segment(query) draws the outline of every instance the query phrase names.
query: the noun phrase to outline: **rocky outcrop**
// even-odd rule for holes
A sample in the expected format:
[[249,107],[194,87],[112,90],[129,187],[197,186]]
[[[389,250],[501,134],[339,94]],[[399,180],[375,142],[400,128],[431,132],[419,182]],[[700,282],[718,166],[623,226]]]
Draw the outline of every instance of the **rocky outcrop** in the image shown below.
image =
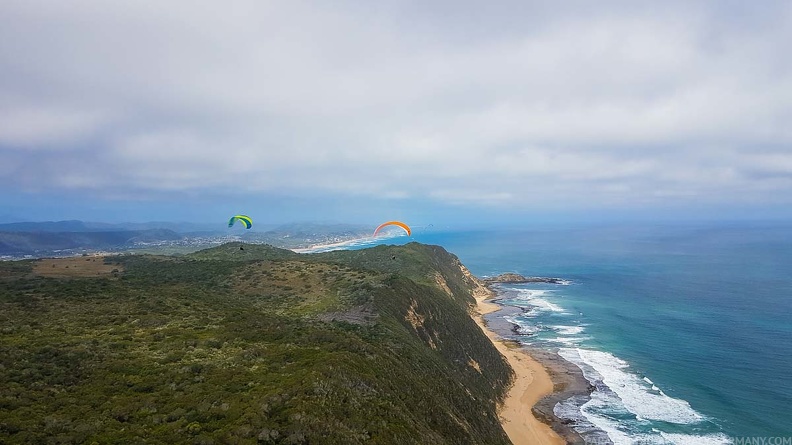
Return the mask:
[[537,283],[560,284],[565,284],[567,281],[560,278],[548,277],[528,277],[515,273],[505,273],[492,277],[484,278],[484,282],[489,284],[502,283]]

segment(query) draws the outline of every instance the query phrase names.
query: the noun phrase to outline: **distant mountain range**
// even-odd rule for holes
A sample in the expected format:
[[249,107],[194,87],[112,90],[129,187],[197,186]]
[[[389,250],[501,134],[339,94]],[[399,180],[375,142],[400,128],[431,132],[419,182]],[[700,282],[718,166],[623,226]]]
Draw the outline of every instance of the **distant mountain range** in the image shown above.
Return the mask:
[[30,222],[20,222],[0,224],[0,232],[101,232],[124,231],[140,231],[156,229],[165,229],[180,233],[214,230],[222,230],[223,225],[166,222],[120,223],[115,224],[96,222],[88,222],[77,220],[66,220],[62,221]]
[[159,252],[163,249],[177,250],[184,253],[230,241],[237,240],[258,244],[267,243],[280,247],[291,248],[342,241],[363,237],[371,233],[371,227],[343,224],[297,223],[280,225],[271,230],[250,230],[228,229],[222,225],[162,222],[112,224],[69,220],[70,221],[26,222],[0,224],[0,256],[11,258],[30,256],[40,257],[49,256],[66,256],[95,251],[121,251],[144,248]]
[[50,255],[60,253],[78,253],[82,250],[86,251],[101,250],[117,250],[124,247],[131,247],[141,243],[182,240],[184,236],[173,231],[164,229],[154,229],[138,231],[109,231],[89,232],[85,231],[61,232],[0,232],[0,255],[15,256],[33,255],[38,256]]

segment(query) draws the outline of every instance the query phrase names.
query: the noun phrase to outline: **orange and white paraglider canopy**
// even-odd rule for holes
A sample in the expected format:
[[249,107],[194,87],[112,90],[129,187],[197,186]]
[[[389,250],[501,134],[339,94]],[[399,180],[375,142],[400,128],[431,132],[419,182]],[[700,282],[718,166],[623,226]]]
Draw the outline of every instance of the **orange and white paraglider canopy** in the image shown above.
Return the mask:
[[389,221],[384,223],[383,223],[376,228],[373,234],[374,237],[376,237],[379,231],[384,227],[392,225],[400,227],[405,230],[408,236],[411,236],[411,230],[409,226],[402,222],[398,221]]

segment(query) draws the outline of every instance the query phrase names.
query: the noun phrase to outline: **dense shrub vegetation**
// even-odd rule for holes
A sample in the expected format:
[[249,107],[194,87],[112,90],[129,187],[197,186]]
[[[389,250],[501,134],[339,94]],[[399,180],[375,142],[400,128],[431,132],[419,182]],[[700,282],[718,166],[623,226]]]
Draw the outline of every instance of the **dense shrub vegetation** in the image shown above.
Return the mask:
[[416,244],[302,256],[268,246],[240,245],[236,242],[183,257],[123,256],[104,258],[114,272],[91,277],[80,276],[53,278],[37,273],[36,262],[0,262],[0,443],[236,443],[331,444],[381,443],[418,444],[509,443],[496,418],[496,402],[501,399],[512,375],[509,367],[469,317],[470,289],[455,257],[437,247]]

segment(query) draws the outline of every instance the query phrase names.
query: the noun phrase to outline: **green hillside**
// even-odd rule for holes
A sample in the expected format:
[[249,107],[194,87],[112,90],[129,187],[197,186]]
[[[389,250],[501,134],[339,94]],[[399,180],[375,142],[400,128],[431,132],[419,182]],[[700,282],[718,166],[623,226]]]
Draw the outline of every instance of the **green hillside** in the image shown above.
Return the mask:
[[503,397],[513,372],[468,315],[472,291],[456,257],[439,247],[415,244],[304,256],[273,247],[231,243],[183,257],[127,256],[0,263],[0,382],[0,443],[16,443],[377,444],[509,444],[496,415],[496,403]]

